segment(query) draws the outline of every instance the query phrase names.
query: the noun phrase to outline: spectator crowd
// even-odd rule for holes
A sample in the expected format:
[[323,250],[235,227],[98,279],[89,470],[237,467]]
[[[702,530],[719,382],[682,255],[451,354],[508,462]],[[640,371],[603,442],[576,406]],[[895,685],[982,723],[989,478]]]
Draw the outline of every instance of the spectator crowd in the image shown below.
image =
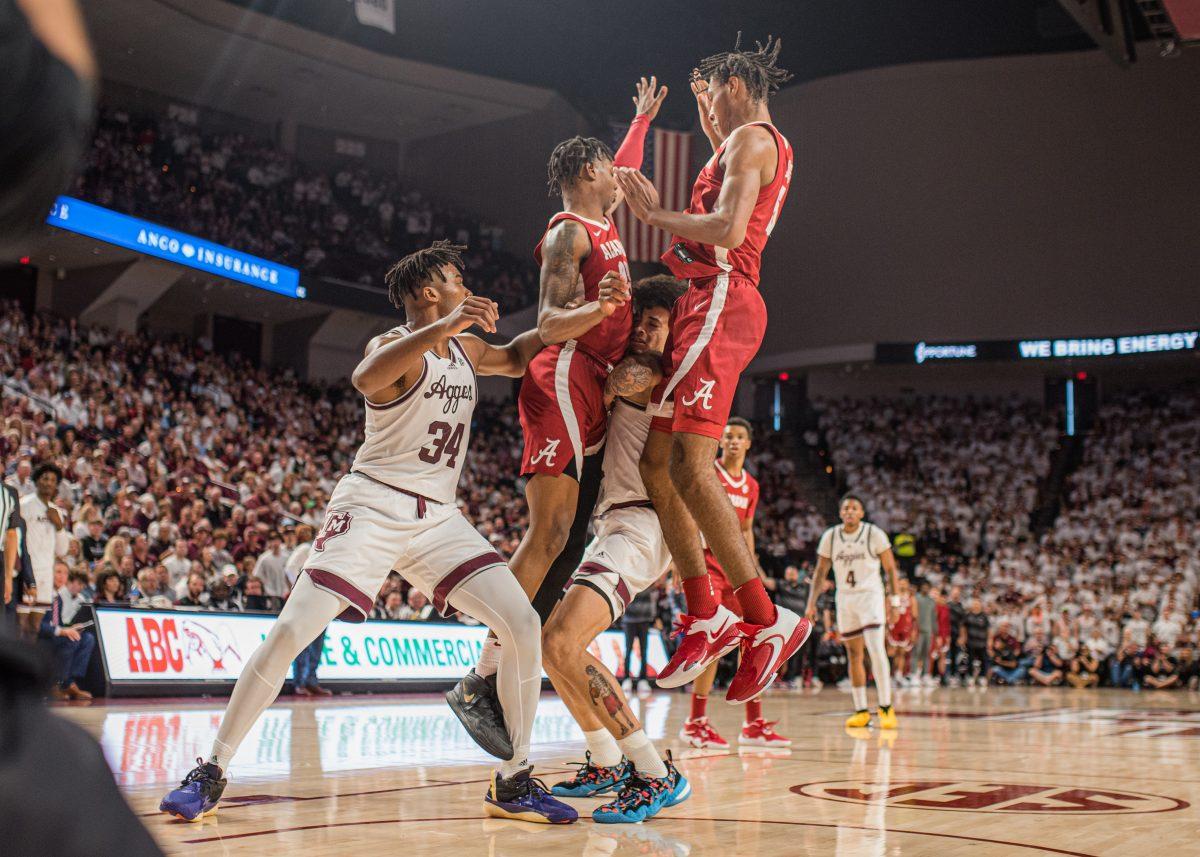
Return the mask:
[[436,204],[392,174],[348,163],[333,172],[310,167],[266,140],[239,133],[210,133],[167,115],[138,116],[122,109],[102,109],[83,172],[73,193],[82,199],[322,276],[379,286],[388,267],[398,258],[437,239],[446,238],[469,247],[465,257],[468,277],[476,291],[497,300],[503,313],[531,304],[537,293],[537,271],[524,247],[516,255],[503,250],[503,231],[464,212]]
[[933,655],[928,663],[910,665],[906,640],[895,646],[901,683],[956,683],[960,681],[1152,688],[1195,685],[1200,677],[1197,655],[1200,632],[1200,388],[1194,385],[1113,394],[1098,412],[1081,465],[1066,478],[1064,507],[1049,530],[1037,534],[1030,529],[1035,500],[1050,471],[1049,460],[1057,434],[1052,417],[1035,404],[1014,399],[988,400],[938,397],[821,403],[820,428],[844,485],[867,498],[869,518],[890,531],[912,533],[923,547],[909,574],[920,590],[905,598],[912,639],[928,634]]
[[[1099,414],[1083,460],[1064,486],[1065,508],[1046,533],[1032,533],[1028,521],[1053,448],[1054,426],[1036,407],[1019,401],[931,400],[823,403],[821,429],[841,479],[867,499],[869,518],[892,533],[915,532],[923,549],[905,568],[912,583],[889,635],[900,684],[992,682],[1155,687],[1185,685],[1196,678],[1200,448],[1200,395],[1195,387],[1113,396]],[[0,446],[5,484],[19,506],[27,561],[25,600],[53,603],[51,637],[84,602],[226,611],[279,609],[303,563],[337,478],[347,469],[360,439],[363,404],[348,384],[316,385],[207,350],[203,344],[180,338],[111,333],[5,305],[0,308],[0,373],[4,385]],[[824,517],[794,490],[797,465],[780,435],[761,434],[746,464],[762,485],[756,544],[779,601],[802,611]],[[462,509],[503,556],[512,554],[528,523],[519,468],[520,425],[512,402],[480,402],[459,496]],[[831,580],[819,599],[818,638],[788,670],[796,682],[839,681],[846,661],[838,640]],[[374,619],[438,619],[428,601],[393,573],[378,596]],[[640,623],[667,630],[684,605],[675,584],[664,579],[652,594]]]

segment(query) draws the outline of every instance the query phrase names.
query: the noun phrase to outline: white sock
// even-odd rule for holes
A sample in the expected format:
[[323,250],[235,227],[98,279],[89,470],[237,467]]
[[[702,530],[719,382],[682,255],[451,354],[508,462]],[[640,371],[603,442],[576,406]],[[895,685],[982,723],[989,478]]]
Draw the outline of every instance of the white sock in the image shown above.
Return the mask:
[[667,776],[667,769],[660,755],[646,734],[644,730],[639,729],[627,737],[616,741],[625,756],[633,763],[637,772],[656,778],[661,778]]
[[521,758],[514,757],[512,761],[502,761],[500,769],[501,778],[508,779],[520,772],[530,767],[528,759],[523,757]]
[[501,775],[507,778],[528,767],[530,740],[541,689],[542,662],[541,653],[541,622],[521,587],[508,569],[503,566],[476,574],[460,585],[449,597],[450,605],[488,626],[496,635],[498,642],[493,646],[485,645],[484,654],[490,650],[498,656],[497,689],[514,751],[513,760],[502,764]]
[[315,586],[307,574],[301,574],[279,617],[264,640],[249,658],[237,681],[221,721],[209,761],[225,771],[247,733],[265,710],[276,698],[284,682],[288,668],[295,658],[344,609],[344,602],[336,596]]
[[876,685],[879,706],[890,707],[892,703],[892,690],[890,662],[887,657],[884,639],[884,632],[882,628],[871,628],[863,632],[864,642],[869,655]]
[[474,670],[478,675],[485,678],[496,674],[499,668],[501,651],[501,645],[498,639],[489,636],[485,641],[478,660]]
[[587,743],[587,748],[591,755],[591,762],[597,766],[606,767],[614,767],[620,763],[622,756],[621,750],[616,740],[606,728],[593,731],[585,731],[584,735]]
[[867,691],[865,686],[852,686],[852,697],[856,712],[867,710],[868,706],[867,701]]

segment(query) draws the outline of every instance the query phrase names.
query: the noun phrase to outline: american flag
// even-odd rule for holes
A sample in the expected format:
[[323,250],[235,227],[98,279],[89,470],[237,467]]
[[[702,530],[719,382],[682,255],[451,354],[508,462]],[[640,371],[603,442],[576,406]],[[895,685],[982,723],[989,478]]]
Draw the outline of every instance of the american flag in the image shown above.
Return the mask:
[[[641,170],[653,183],[658,191],[662,205],[669,210],[682,211],[688,206],[690,191],[691,171],[692,133],[652,129],[652,140],[648,140]],[[669,248],[670,235],[663,231],[646,225],[633,216],[628,207],[622,203],[613,215],[629,260],[635,262],[656,262]],[[628,128],[628,123],[613,123],[613,151],[620,145]]]

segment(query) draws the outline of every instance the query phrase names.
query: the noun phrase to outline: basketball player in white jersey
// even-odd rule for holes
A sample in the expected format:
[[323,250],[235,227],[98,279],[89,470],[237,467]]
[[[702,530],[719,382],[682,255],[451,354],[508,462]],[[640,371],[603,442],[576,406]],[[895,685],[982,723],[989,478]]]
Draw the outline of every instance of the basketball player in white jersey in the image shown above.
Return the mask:
[[661,378],[661,356],[667,341],[671,309],[684,289],[683,283],[665,275],[643,279],[633,287],[634,325],[627,354],[606,380],[606,397],[613,400],[603,461],[603,474],[593,525],[595,536],[544,630],[545,667],[557,691],[584,732],[588,748],[585,762],[573,778],[553,787],[554,796],[591,797],[613,792],[617,798],[593,810],[593,820],[599,823],[637,823],[683,801],[690,795],[690,786],[669,761],[663,759],[628,706],[619,682],[587,649],[599,634],[613,624],[637,594],[651,586],[666,572],[671,560],[658,520],[639,473],[639,463],[653,417],[647,411],[651,392]]
[[280,616],[239,676],[210,754],[159,806],[162,811],[192,822],[215,811],[226,784],[224,772],[252,725],[277,696],[291,660],[334,619],[364,622],[385,578],[395,568],[440,611],[460,610],[490,627],[503,643],[497,692],[504,705],[515,755],[495,773],[484,803],[487,815],[546,823],[565,823],[577,820],[576,810],[552,798],[532,776],[526,760],[541,683],[540,621],[504,560],[461,514],[454,501],[477,397],[476,372],[518,378],[543,345],[535,330],[526,332],[502,347],[465,333],[472,325],[493,333],[498,316],[494,302],[474,295],[463,285],[461,247],[440,241],[399,261],[386,276],[391,302],[405,310],[407,323],[371,340],[351,380],[366,399],[365,439],[350,470],[333,491],[322,528]]
[[817,548],[818,561],[810,591],[806,613],[811,622],[816,617],[816,597],[821,592],[831,567],[835,575],[836,620],[838,631],[847,648],[855,714],[845,722],[851,728],[866,727],[870,722],[867,700],[864,648],[869,652],[879,703],[878,725],[883,729],[897,728],[897,718],[892,706],[890,667],[884,641],[886,623],[885,590],[880,568],[886,569],[894,604],[898,587],[898,568],[888,537],[882,529],[864,520],[864,505],[859,497],[847,493],[840,502],[841,525],[826,529]]

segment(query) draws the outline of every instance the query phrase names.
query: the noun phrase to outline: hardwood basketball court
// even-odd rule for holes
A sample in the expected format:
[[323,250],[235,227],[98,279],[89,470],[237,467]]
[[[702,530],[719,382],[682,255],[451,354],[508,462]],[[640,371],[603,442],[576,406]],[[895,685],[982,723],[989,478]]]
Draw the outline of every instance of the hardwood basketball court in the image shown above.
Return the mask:
[[[863,855],[1127,855],[1200,853],[1200,771],[1200,693],[993,689],[898,690],[901,728],[894,734],[844,728],[850,696],[836,690],[769,693],[764,711],[794,743],[791,750],[736,749],[741,711],[713,698],[709,716],[732,745],[729,751],[683,749],[676,736],[687,711],[687,696],[662,691],[633,703],[653,739],[672,750],[695,790],[692,799],[640,825],[595,825],[589,815],[595,800],[570,801],[582,812],[579,824],[555,827],[486,819],[480,804],[492,766],[466,736],[438,696],[336,697],[331,700],[280,700],[253,729],[231,767],[230,784],[217,816],[192,825],[156,813],[158,801],[209,749],[225,700],[118,701],[57,709],[99,738],[124,794],[168,853],[195,855],[283,854],[326,855],[585,855]],[[533,748],[539,776],[551,784],[582,756],[582,738],[556,696],[543,697]]]

